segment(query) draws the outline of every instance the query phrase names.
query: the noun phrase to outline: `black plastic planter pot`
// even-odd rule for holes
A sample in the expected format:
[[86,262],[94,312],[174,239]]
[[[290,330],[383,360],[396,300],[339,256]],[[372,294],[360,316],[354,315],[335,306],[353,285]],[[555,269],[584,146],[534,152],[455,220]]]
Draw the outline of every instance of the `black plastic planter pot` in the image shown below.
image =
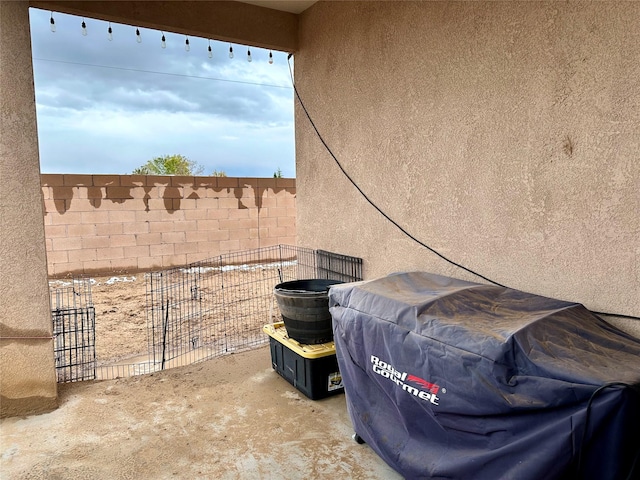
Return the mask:
[[308,344],[314,344],[325,343],[333,340],[332,322],[328,304],[328,292],[331,285],[345,283],[337,280],[315,279],[309,279],[285,282],[275,285],[274,293],[289,337],[301,343]]

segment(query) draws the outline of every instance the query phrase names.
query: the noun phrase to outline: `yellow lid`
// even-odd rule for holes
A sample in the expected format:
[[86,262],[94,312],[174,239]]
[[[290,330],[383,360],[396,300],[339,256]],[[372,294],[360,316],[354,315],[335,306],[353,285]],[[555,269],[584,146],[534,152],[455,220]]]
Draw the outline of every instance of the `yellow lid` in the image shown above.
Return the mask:
[[268,324],[263,327],[263,331],[271,337],[289,348],[301,356],[310,359],[319,358],[335,354],[335,345],[333,341],[320,344],[303,344],[291,338],[289,338],[283,322],[277,322],[272,324]]

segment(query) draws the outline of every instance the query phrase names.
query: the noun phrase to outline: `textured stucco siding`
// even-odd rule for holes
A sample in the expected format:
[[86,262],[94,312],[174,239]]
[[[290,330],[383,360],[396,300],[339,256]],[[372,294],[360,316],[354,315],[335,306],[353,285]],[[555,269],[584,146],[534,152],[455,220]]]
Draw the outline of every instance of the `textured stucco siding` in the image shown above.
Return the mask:
[[[640,2],[319,2],[302,14],[295,62],[297,89],[322,136],[345,169],[374,203],[413,235],[447,257],[509,287],[582,303],[594,310],[640,315],[640,16]],[[367,203],[343,175],[317,137],[300,106],[296,107],[298,244],[364,257],[366,279],[396,271],[419,269],[472,280],[479,279],[447,263],[409,239]],[[638,322],[626,322],[639,334]]]
[[44,239],[43,205],[41,192],[32,67],[27,2],[4,2],[0,3],[0,113],[2,117],[0,150],[0,283],[0,417],[47,411],[57,406],[57,386],[55,377],[51,317],[50,313],[45,246]]

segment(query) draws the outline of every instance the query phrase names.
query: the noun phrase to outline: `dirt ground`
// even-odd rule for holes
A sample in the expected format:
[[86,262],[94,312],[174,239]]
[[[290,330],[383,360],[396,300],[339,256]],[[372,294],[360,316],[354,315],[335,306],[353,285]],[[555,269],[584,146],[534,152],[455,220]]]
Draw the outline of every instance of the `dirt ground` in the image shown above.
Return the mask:
[[147,375],[111,380],[59,384],[60,407],[51,413],[23,418],[9,418],[0,421],[0,478],[5,479],[163,479],[174,478],[197,479],[300,479],[305,478],[400,479],[367,445],[358,445],[351,439],[352,431],[343,394],[316,401],[307,398],[272,370],[269,347],[261,348]]
[[[95,309],[95,346],[97,365],[102,366],[135,359],[135,363],[142,361],[142,357],[149,353],[148,323],[148,313],[149,290],[153,287],[159,296],[157,282],[151,287],[145,272],[132,275],[93,277],[85,280],[85,284],[76,290],[89,300],[84,290],[90,287],[91,302]],[[237,322],[227,322],[222,326],[222,313],[209,313],[197,327],[203,329],[200,333],[205,336],[223,332],[227,336],[243,336],[241,330],[248,330],[246,336],[262,335],[261,330],[263,324],[281,320],[277,306],[263,304],[272,298],[265,299],[264,294],[271,291],[278,280],[274,278],[276,274],[273,268],[253,268],[245,270],[240,269],[226,274],[227,280],[231,283],[225,287],[225,302],[233,307]],[[69,289],[72,279],[66,280],[50,280],[51,288]],[[215,281],[210,275],[203,283],[204,287],[199,290],[199,295],[207,295],[207,288],[214,288]],[[183,287],[187,277],[179,277],[171,287]],[[174,288],[169,294],[183,299],[183,292],[178,288]],[[211,297],[207,297],[208,307],[212,302]],[[178,314],[188,315],[186,311]],[[240,312],[245,308],[249,312]],[[172,283],[165,278],[168,284]]]
[[116,277],[97,277],[92,287],[92,297],[94,306],[96,310],[96,356],[99,363],[107,363],[147,352],[146,319],[146,293],[144,273],[135,275]]

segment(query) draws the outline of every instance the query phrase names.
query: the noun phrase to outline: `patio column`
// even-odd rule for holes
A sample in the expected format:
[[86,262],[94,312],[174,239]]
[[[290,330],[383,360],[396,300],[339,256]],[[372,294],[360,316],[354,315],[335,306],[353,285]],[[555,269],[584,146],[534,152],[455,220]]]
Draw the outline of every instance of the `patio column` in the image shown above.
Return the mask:
[[32,67],[28,1],[0,1],[0,110],[1,114],[0,135],[0,393],[0,417],[34,414],[52,410],[57,407],[57,394],[48,285],[42,198],[38,149],[33,71]]

